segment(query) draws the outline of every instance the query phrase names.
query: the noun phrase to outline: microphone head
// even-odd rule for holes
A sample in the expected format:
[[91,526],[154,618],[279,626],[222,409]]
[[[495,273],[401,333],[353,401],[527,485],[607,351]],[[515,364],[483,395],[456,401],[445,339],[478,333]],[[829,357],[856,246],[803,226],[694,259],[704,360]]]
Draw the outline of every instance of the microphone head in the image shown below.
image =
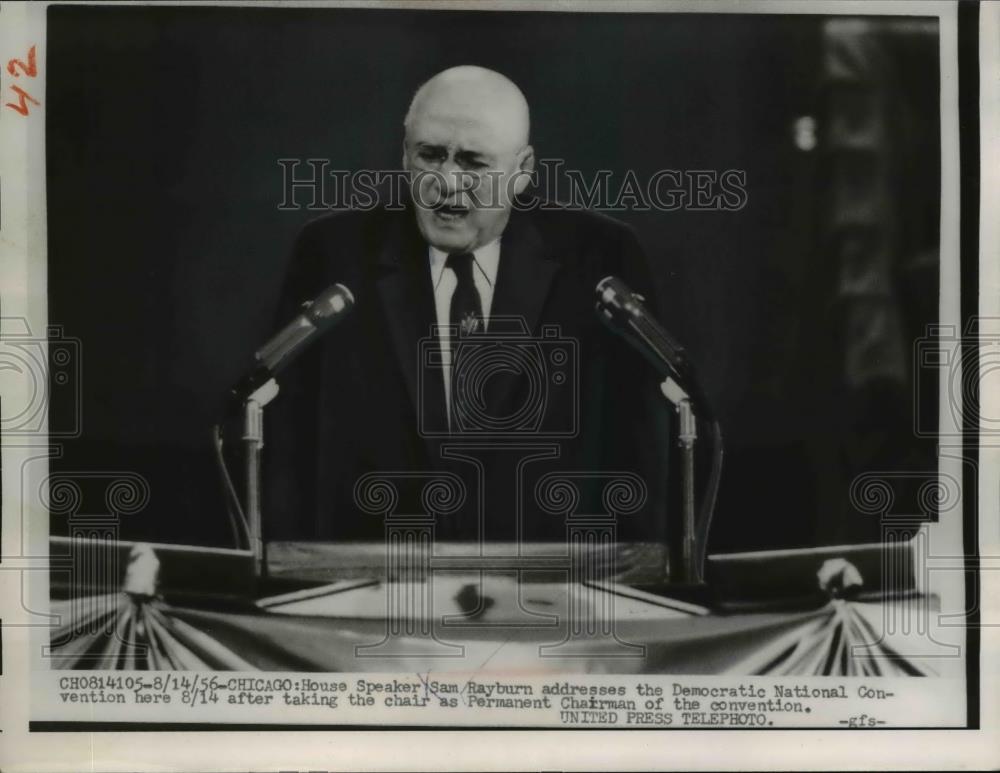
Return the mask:
[[658,369],[665,374],[674,374],[686,380],[689,375],[689,366],[684,348],[678,344],[645,308],[643,296],[635,293],[617,276],[608,276],[601,280],[595,287],[597,299],[595,309],[599,317],[611,331],[622,337],[638,350]]
[[338,283],[329,287],[313,300],[305,311],[305,316],[318,328],[333,321],[338,317],[351,310],[355,302],[353,294],[345,285]]
[[606,277],[599,281],[595,288],[596,300],[595,308],[599,316],[607,323],[623,323],[630,317],[636,316],[641,311],[641,299],[633,293],[623,280],[613,275]]

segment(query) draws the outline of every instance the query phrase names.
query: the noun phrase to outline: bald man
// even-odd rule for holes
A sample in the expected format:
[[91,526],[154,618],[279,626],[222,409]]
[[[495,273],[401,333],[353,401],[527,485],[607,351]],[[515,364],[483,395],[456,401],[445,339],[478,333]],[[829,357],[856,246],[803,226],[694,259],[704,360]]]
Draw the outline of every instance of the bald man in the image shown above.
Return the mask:
[[[437,74],[417,90],[404,121],[403,164],[412,185],[405,209],[384,207],[329,215],[307,225],[295,244],[278,316],[281,325],[305,302],[336,281],[349,286],[356,296],[356,310],[283,376],[281,394],[268,414],[266,539],[383,540],[384,523],[357,506],[354,484],[367,473],[380,472],[401,481],[396,513],[422,513],[421,486],[431,475],[447,472],[465,485],[465,504],[453,512],[436,514],[436,538],[459,541],[565,540],[566,523],[537,506],[535,484],[547,472],[635,473],[647,484],[646,506],[618,524],[622,539],[661,540],[665,526],[666,413],[651,369],[600,324],[594,311],[594,285],[606,275],[620,275],[655,306],[653,288],[638,240],[624,224],[594,213],[539,205],[523,197],[534,166],[528,103],[519,88],[501,73],[466,65]],[[599,483],[594,484],[579,512],[602,512]]]
[[534,165],[534,153],[528,141],[530,124],[527,101],[514,83],[498,73],[476,67],[452,67],[434,77],[417,91],[405,121],[403,166],[414,178],[417,223],[427,243],[447,253],[479,250],[499,239],[509,219],[513,199],[527,187]]

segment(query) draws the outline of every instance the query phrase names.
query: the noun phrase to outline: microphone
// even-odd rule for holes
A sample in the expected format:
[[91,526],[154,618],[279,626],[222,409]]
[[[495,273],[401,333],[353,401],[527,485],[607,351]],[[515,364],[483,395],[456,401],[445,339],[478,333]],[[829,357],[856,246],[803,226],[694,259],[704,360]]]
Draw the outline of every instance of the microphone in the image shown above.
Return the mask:
[[[720,484],[723,454],[723,440],[720,425],[713,415],[709,402],[695,375],[684,348],[673,339],[646,308],[640,295],[636,294],[617,276],[607,276],[595,288],[597,314],[608,327],[641,353],[665,380],[660,386],[662,394],[676,407],[678,416],[678,444],[681,449],[681,501],[682,523],[679,555],[672,555],[669,565],[672,581],[700,586],[704,581],[703,570],[710,527]],[[691,404],[696,405],[700,416],[707,424],[711,449],[711,463],[700,506],[696,515],[695,462],[694,444],[698,435],[697,420]]]
[[643,297],[635,293],[617,276],[608,276],[600,281],[595,288],[597,301],[595,307],[598,315],[607,326],[641,352],[664,377],[670,377],[686,385],[692,381],[691,367],[684,348],[669,335],[643,304]]
[[232,397],[237,400],[244,399],[273,378],[284,369],[315,340],[345,318],[353,309],[355,302],[353,294],[345,285],[337,283],[329,287],[314,299],[303,304],[303,311],[262,346],[254,355],[257,365],[232,391]]

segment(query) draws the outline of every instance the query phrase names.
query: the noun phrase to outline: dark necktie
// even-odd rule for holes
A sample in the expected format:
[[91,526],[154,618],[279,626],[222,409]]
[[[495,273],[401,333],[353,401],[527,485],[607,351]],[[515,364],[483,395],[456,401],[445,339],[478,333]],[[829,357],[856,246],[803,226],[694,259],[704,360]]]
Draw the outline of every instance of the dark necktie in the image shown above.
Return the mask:
[[445,266],[453,270],[458,281],[451,299],[449,323],[453,332],[451,340],[451,397],[452,419],[451,424],[453,431],[457,428],[456,415],[461,409],[458,404],[463,400],[461,384],[456,383],[457,366],[460,358],[459,350],[461,343],[460,339],[483,331],[484,324],[481,299],[473,278],[473,255],[467,252],[450,254],[447,258]]

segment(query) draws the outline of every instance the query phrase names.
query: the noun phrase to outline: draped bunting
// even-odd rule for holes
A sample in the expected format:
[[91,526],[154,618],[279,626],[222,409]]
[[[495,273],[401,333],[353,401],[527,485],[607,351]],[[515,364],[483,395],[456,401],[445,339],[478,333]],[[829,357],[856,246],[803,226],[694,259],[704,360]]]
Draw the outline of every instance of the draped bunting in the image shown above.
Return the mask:
[[[174,604],[159,594],[160,561],[151,545],[136,544],[131,549],[120,592],[78,596],[52,601],[51,610],[60,623],[51,636],[51,662],[55,668],[107,670],[197,670],[355,672],[495,671],[557,673],[644,673],[765,675],[929,675],[935,672],[912,656],[922,627],[910,623],[930,616],[929,599],[912,592],[877,602],[859,600],[865,581],[857,566],[841,557],[826,558],[816,573],[816,583],[829,601],[815,609],[722,614],[616,582],[523,581],[517,573],[442,573],[416,581],[346,580],[262,599],[208,599],[199,607]],[[757,558],[757,570],[765,569],[767,558]]]
[[[439,639],[402,638],[402,655],[359,656],[357,648],[379,643],[385,636],[385,621],[281,614],[257,609],[197,609],[172,605],[158,597],[138,597],[123,593],[54,604],[52,611],[67,622],[52,634],[52,665],[63,669],[248,670],[335,672],[364,671],[410,672],[493,669],[537,670],[542,672],[814,675],[921,676],[935,673],[925,664],[905,656],[908,636],[890,636],[880,629],[886,609],[918,599],[873,604],[835,599],[817,610],[680,617],[670,620],[620,620],[615,631],[618,640],[643,648],[637,657],[606,657],[600,635],[582,642],[573,653],[562,654],[550,643],[560,637],[519,628],[457,630],[435,627]],[[461,644],[462,653],[440,651],[441,642]]]
[[73,604],[55,603],[51,612],[68,621],[52,634],[53,665],[58,668],[77,668],[103,670],[255,670],[255,666],[244,660],[204,631],[175,615],[173,609],[161,599],[122,593],[74,600]]

